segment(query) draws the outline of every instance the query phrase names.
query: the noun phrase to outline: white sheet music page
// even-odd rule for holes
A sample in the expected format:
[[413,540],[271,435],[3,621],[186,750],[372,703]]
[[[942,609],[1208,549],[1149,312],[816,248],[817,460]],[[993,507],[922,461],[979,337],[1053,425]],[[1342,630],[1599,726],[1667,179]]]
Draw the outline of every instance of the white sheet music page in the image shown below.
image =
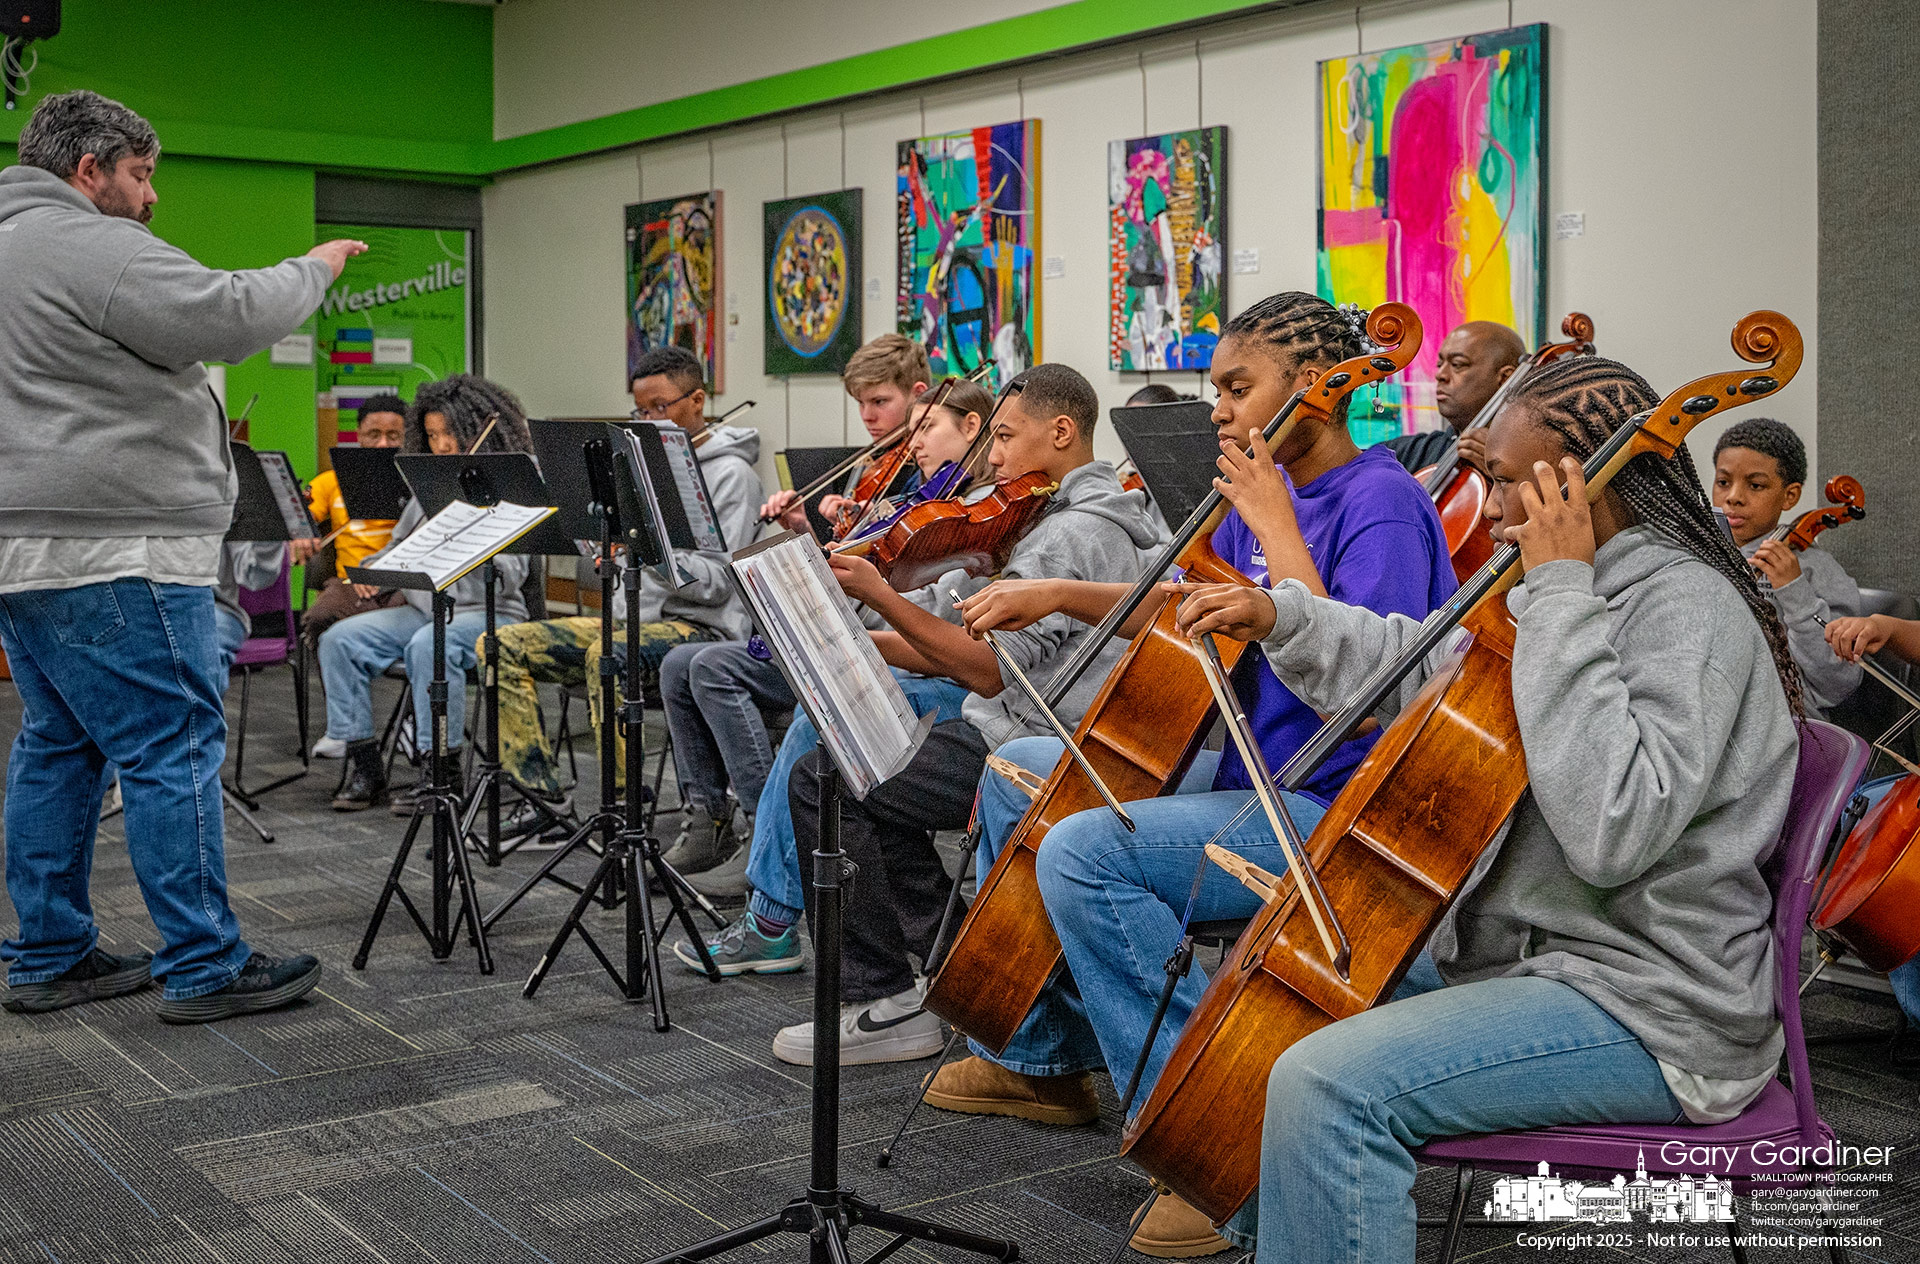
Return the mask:
[[418,527],[402,541],[367,562],[369,569],[423,573],[430,577],[436,590],[443,590],[557,511],[551,507],[527,507],[504,501],[486,508],[456,501]]
[[766,640],[789,675],[856,799],[905,768],[925,731],[847,597],[834,580],[819,547],[809,538],[794,536],[736,557],[732,564],[754,606]]

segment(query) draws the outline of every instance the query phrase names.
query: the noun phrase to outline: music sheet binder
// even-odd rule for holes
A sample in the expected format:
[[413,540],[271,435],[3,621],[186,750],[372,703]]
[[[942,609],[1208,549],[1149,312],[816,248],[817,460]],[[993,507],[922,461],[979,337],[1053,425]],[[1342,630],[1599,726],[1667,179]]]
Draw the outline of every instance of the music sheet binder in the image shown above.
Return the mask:
[[352,445],[343,445],[332,449],[331,462],[339,484],[343,503],[351,519],[363,521],[390,521],[398,518],[411,494],[396,465],[397,448],[362,448]]
[[[500,502],[531,506],[547,506],[556,503],[532,455],[524,453],[485,453],[468,455],[401,454],[396,461],[396,467],[426,516],[431,517],[457,501],[483,507]],[[574,546],[555,518],[543,522],[502,551],[524,554],[571,553]]]
[[262,542],[315,539],[319,537],[286,453],[278,451],[258,451],[239,441],[230,441],[233,462],[239,482],[234,521],[224,538],[229,541]]
[[382,587],[442,592],[557,512],[552,507],[531,507],[505,502],[481,508],[458,500],[421,524],[406,538],[370,560],[374,565],[347,568],[350,581]]
[[[695,462],[686,490],[657,427],[651,423],[607,424],[606,431],[619,473],[620,513],[642,522],[644,532],[660,549],[660,561],[646,560],[649,567],[666,584],[677,589],[693,581],[694,576],[681,565],[675,550],[726,552],[704,481]],[[685,497],[690,490],[695,502],[690,506]],[[698,531],[694,523],[704,523]]]
[[847,596],[834,579],[816,542],[791,530],[734,553],[730,571],[767,644],[854,797],[863,799],[872,788],[903,771],[933,725],[933,716],[917,717]]
[[1218,431],[1212,421],[1213,406],[1203,401],[1181,401],[1163,404],[1111,408],[1108,416],[1165,521],[1173,525],[1183,522],[1211,491],[1220,453]]

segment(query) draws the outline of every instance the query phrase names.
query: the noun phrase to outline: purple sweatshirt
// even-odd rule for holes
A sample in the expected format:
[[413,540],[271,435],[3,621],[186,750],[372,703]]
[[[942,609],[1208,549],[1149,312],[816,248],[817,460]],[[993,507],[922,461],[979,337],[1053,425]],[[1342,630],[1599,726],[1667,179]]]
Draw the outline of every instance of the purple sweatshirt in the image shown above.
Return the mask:
[[[1356,458],[1293,491],[1295,512],[1302,535],[1331,599],[1382,614],[1398,613],[1421,620],[1458,588],[1439,518],[1427,493],[1385,446],[1363,450]],[[1322,727],[1318,714],[1289,691],[1262,660],[1236,673],[1251,722],[1270,770],[1276,772]],[[1235,510],[1215,532],[1212,543],[1220,557],[1257,582],[1267,584],[1267,564],[1260,543]],[[1339,746],[1304,788],[1307,797],[1328,805],[1380,734],[1376,731]],[[1214,779],[1215,790],[1249,789],[1252,783],[1236,748],[1228,742]]]

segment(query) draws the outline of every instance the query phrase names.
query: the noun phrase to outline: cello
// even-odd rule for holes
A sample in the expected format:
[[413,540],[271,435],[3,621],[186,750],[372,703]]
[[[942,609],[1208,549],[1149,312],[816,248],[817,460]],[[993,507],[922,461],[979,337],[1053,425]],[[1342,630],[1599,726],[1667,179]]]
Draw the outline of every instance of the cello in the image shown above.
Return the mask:
[[[1501,830],[1529,785],[1510,680],[1515,624],[1502,597],[1519,576],[1519,546],[1507,543],[1455,596],[1425,621],[1400,654],[1376,671],[1278,775],[1282,789],[1294,789],[1435,650],[1464,628],[1472,634],[1395,718],[1343,788],[1307,842],[1308,858],[1352,941],[1350,982],[1335,972],[1302,910],[1293,878],[1286,878],[1237,942],[1188,1021],[1147,1100],[1125,1129],[1122,1152],[1217,1223],[1226,1221],[1257,1187],[1265,1087],[1272,1065],[1290,1045],[1324,1026],[1388,1000],[1486,849]],[[1733,348],[1740,358],[1768,369],[1721,373],[1694,380],[1618,429],[1584,465],[1590,501],[1628,460],[1643,454],[1669,458],[1697,424],[1727,408],[1773,394],[1795,375],[1803,356],[1802,336],[1786,317],[1762,310],[1743,318],[1733,330]]]
[[[1416,474],[1434,501],[1450,551],[1456,578],[1464,582],[1491,559],[1496,547],[1482,514],[1489,488],[1485,476],[1461,459],[1457,441],[1439,461]],[[1568,354],[1593,354],[1594,323],[1586,314],[1575,311],[1565,317],[1560,328],[1567,341],[1548,344],[1521,360],[1461,433],[1482,429],[1489,425],[1515,387],[1532,370]]]
[[[1066,752],[997,857],[929,987],[925,1006],[993,1050],[1002,1050],[1062,962],[1062,948],[1044,909],[1035,874],[1037,849],[1051,825],[1083,809],[1104,807],[1105,800]],[[1090,763],[1122,802],[1172,793],[1191,764],[1216,712],[1213,696],[1186,640],[1173,629],[1177,603],[1169,601],[1130,644],[1078,725],[1075,738]],[[1216,488],[1201,502],[1133,588],[1049,682],[1047,704],[1054,707],[1155,587],[1170,564],[1211,582],[1252,583],[1216,555],[1211,537],[1230,507]],[[1329,422],[1340,400],[1362,385],[1380,381],[1410,364],[1422,341],[1418,316],[1406,305],[1386,302],[1372,311],[1365,331],[1378,350],[1335,365],[1302,392],[1296,393],[1264,429],[1270,451],[1303,416]],[[1225,670],[1231,671],[1243,646],[1231,641],[1221,647]]]

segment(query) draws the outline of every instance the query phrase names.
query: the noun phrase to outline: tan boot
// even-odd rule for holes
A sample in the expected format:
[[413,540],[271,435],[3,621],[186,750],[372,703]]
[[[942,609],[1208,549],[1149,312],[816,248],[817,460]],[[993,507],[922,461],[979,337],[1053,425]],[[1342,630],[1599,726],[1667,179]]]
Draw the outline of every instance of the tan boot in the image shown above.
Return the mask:
[[1211,1255],[1230,1249],[1232,1244],[1216,1232],[1208,1217],[1172,1192],[1159,1192],[1145,1218],[1129,1243],[1133,1250],[1153,1258],[1191,1258]]
[[1042,1077],[1016,1073],[979,1057],[970,1056],[941,1068],[927,1089],[923,1100],[936,1108],[963,1113],[1009,1116],[1064,1126],[1087,1124],[1098,1119],[1100,1109],[1089,1073],[1066,1076]]

